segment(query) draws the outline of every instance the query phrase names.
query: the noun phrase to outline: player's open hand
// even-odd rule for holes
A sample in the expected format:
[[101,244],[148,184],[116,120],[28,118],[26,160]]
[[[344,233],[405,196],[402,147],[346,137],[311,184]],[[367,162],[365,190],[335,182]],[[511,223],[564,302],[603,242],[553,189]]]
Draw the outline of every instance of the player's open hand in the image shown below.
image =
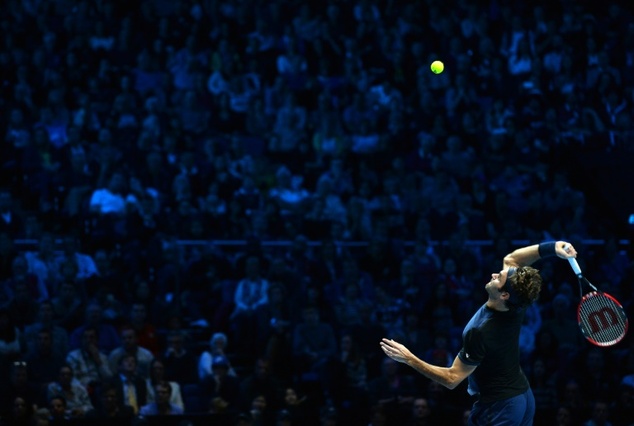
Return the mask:
[[409,349],[403,345],[391,339],[383,338],[380,343],[381,348],[387,356],[398,362],[407,363],[413,356]]

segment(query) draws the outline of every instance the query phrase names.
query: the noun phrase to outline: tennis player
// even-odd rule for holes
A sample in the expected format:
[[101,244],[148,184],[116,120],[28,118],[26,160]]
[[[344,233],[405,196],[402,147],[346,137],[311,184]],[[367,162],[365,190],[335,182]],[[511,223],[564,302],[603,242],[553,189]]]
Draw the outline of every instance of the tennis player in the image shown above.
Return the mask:
[[519,335],[526,308],[538,298],[543,282],[538,270],[530,266],[539,259],[556,256],[563,258],[576,257],[576,251],[572,245],[563,241],[552,241],[520,248],[505,256],[502,271],[491,274],[491,279],[485,286],[489,299],[473,316],[464,329],[462,337],[463,345],[451,367],[441,367],[430,364],[418,358],[405,346],[393,340],[385,338],[379,344],[387,356],[411,367],[424,376],[452,390],[468,377],[468,393],[476,397],[468,422],[470,426],[507,426],[532,426],[535,412],[535,401],[527,379],[520,367]]

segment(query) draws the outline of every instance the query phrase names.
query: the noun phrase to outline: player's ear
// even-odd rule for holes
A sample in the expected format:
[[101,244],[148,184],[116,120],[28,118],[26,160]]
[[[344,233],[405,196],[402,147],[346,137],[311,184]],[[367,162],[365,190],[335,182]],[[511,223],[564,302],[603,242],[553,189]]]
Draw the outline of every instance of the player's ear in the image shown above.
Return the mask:
[[500,293],[500,297],[501,299],[506,301],[507,300],[510,298],[510,293],[507,291],[503,291]]

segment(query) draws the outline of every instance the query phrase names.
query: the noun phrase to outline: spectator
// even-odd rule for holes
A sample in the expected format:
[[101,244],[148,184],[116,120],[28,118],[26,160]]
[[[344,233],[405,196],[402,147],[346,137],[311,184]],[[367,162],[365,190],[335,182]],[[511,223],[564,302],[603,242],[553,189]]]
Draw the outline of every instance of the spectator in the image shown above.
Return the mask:
[[137,369],[135,374],[144,379],[149,378],[150,372],[150,365],[154,357],[150,351],[138,344],[138,337],[136,331],[130,327],[124,327],[120,333],[121,345],[111,351],[108,356],[108,360],[110,365],[111,371],[117,371],[122,357],[129,355],[133,356],[136,360],[135,365]]
[[105,215],[124,216],[128,211],[128,204],[134,205],[138,201],[135,196],[128,191],[123,173],[116,172],[111,175],[108,185],[97,189],[92,192],[89,203],[90,211],[100,215]]
[[[52,300],[54,315],[54,321],[67,330],[73,330],[81,325],[82,319],[82,315],[84,315],[84,304],[76,284],[72,282],[62,282],[59,292]],[[73,340],[72,331],[70,337],[70,347],[76,349],[77,345]]]
[[17,360],[21,354],[23,349],[21,342],[21,333],[19,329],[11,318],[7,309],[0,306],[0,361],[1,359],[0,365],[2,369],[2,376],[4,382],[8,377],[8,367],[12,361]]
[[62,396],[66,402],[65,407],[67,416],[71,418],[83,418],[88,411],[94,409],[87,391],[83,386],[74,380],[72,367],[65,365],[59,369],[57,381],[52,382],[48,385],[47,394],[49,401],[58,396]]
[[24,254],[27,261],[29,271],[37,276],[39,280],[38,286],[43,284],[46,288],[49,297],[57,293],[60,279],[57,261],[57,257],[55,253],[55,240],[53,235],[49,233],[45,233],[40,238],[38,249],[37,251],[28,251]]
[[613,423],[608,420],[610,416],[610,408],[608,403],[602,400],[597,400],[592,403],[591,416],[584,421],[584,426],[593,426],[597,425],[606,426],[613,426]]
[[42,387],[31,382],[28,375],[28,367],[26,362],[22,361],[15,361],[10,364],[9,379],[0,385],[0,418],[4,419],[9,417],[12,409],[13,398],[18,397],[37,405],[41,405],[46,401]]
[[369,375],[368,363],[358,344],[351,333],[343,332],[340,341],[338,358],[333,361],[331,385],[329,392],[334,397],[338,404],[350,404],[354,407],[362,407],[365,402],[367,395],[367,387]]
[[227,357],[228,338],[223,332],[216,332],[211,336],[209,344],[209,349],[205,351],[200,355],[198,363],[198,377],[200,381],[206,381],[213,377],[213,362],[216,360],[220,360],[229,364],[228,374],[232,376],[237,376],[237,374],[231,365],[229,360]]
[[156,383],[154,392],[156,396],[155,402],[151,402],[141,407],[139,414],[142,416],[151,416],[174,415],[183,414],[183,409],[170,401],[170,396],[172,393],[170,383],[163,381]]
[[238,283],[235,290],[234,298],[235,308],[231,315],[232,329],[235,339],[243,344],[253,339],[255,330],[255,312],[258,307],[268,302],[268,293],[269,282],[263,275],[261,262],[256,256],[251,256],[246,261],[244,272],[244,276]]
[[118,388],[111,383],[109,383],[102,387],[99,392],[100,400],[96,407],[86,412],[85,417],[87,419],[114,419],[124,421],[132,421],[134,415],[134,411],[132,407],[125,405],[119,403],[118,394]]
[[381,374],[377,377],[373,378],[368,384],[370,404],[382,406],[391,413],[390,418],[396,422],[404,422],[410,412],[410,407],[414,400],[415,388],[415,383],[413,377],[405,375],[400,371],[400,367],[398,363],[388,358],[384,358],[382,365]]
[[10,236],[14,238],[20,236],[24,229],[22,217],[17,210],[17,206],[10,191],[4,188],[0,188],[0,232],[5,232]]
[[317,307],[308,305],[302,308],[302,321],[293,326],[292,350],[294,361],[293,369],[294,373],[300,377],[300,380],[304,380],[316,382],[322,385],[324,390],[328,388],[327,373],[326,367],[329,366],[336,355],[337,344],[335,338],[335,331],[331,325],[320,320],[320,313]]
[[411,412],[409,418],[405,424],[408,426],[427,426],[437,424],[433,417],[433,413],[430,408],[427,399],[423,397],[417,397],[413,400]]
[[253,404],[255,400],[261,397],[266,402],[266,410],[269,412],[277,411],[281,406],[281,397],[283,385],[283,380],[271,371],[269,360],[263,357],[258,357],[254,365],[252,372],[240,380],[240,388],[241,406],[246,409]]
[[258,340],[256,347],[258,353],[265,353],[275,371],[282,370],[287,366],[291,359],[291,333],[293,321],[292,313],[292,301],[288,298],[286,287],[274,281],[269,287],[268,292],[268,302],[258,307],[256,311],[257,323],[257,331],[256,335]]
[[544,319],[540,330],[549,331],[555,338],[557,342],[557,346],[559,350],[567,350],[570,354],[574,353],[582,347],[581,335],[574,320],[569,314],[570,300],[562,294],[557,294],[552,302],[553,306],[552,317]]
[[557,392],[557,376],[555,371],[548,370],[544,361],[540,358],[535,358],[528,371],[528,378],[535,397],[536,415],[543,419],[552,418],[556,412],[559,400],[559,396]]
[[39,303],[38,320],[32,324],[26,326],[24,332],[24,340],[26,343],[26,353],[34,351],[37,341],[38,332],[45,329],[50,331],[52,342],[53,352],[65,357],[69,350],[69,336],[67,330],[55,324],[53,306],[51,301],[46,300]]
[[135,415],[139,413],[139,408],[147,404],[147,385],[144,378],[140,377],[137,373],[137,360],[135,356],[131,354],[124,354],[119,358],[116,371],[112,378],[107,382],[107,386],[112,386],[117,389],[117,404],[128,406],[133,409]]
[[92,397],[95,390],[103,383],[109,380],[113,374],[106,355],[100,348],[99,343],[98,330],[94,327],[85,327],[82,332],[82,339],[80,348],[70,351],[66,357],[66,363],[73,369],[75,379],[81,383],[87,390]]
[[29,291],[28,285],[24,282],[19,282],[15,284],[13,297],[7,305],[7,309],[15,324],[18,327],[22,330],[28,325],[34,323],[37,317],[38,305],[37,301],[33,299]]
[[169,381],[179,381],[184,385],[198,383],[198,375],[197,368],[198,360],[194,352],[187,347],[185,340],[187,335],[181,330],[173,330],[168,333],[167,338],[167,347],[162,357],[165,370],[165,379]]
[[139,346],[143,347],[150,351],[153,355],[157,355],[159,351],[159,342],[156,327],[149,321],[148,316],[147,308],[145,304],[137,302],[133,302],[130,309],[129,318],[129,326],[136,330]]
[[310,414],[306,396],[301,396],[294,387],[289,387],[284,390],[282,408],[277,411],[277,425],[284,424],[291,424],[295,423],[302,424],[307,424]]
[[176,381],[168,381],[164,380],[165,368],[162,360],[155,358],[150,365],[150,376],[147,380],[147,400],[149,405],[154,402],[158,402],[158,397],[155,393],[158,386],[163,383],[169,384],[170,388],[169,402],[184,412],[185,409],[181,393],[181,385]]
[[8,401],[12,403],[12,410],[4,417],[0,421],[2,425],[29,426],[33,423],[34,406],[31,401],[28,400],[21,396],[16,396]]
[[93,283],[90,279],[97,276],[99,272],[92,256],[88,254],[80,252],[79,239],[72,235],[66,235],[63,240],[63,253],[57,257],[56,261],[58,265],[57,267],[60,271],[63,264],[68,261],[74,263],[76,274],[73,278],[78,281],[84,283],[87,288],[85,288],[86,292],[91,296],[95,290],[89,287]]
[[240,398],[240,379],[229,374],[230,365],[226,357],[222,355],[216,355],[212,362],[212,375],[202,380],[200,384],[203,395],[207,395],[212,402],[212,407],[221,407],[223,411],[235,412],[239,410]]
[[68,423],[71,417],[68,414],[66,399],[61,395],[55,395],[48,400],[48,406],[50,413],[50,420],[52,424],[61,424]]
[[83,324],[74,328],[70,336],[70,343],[71,349],[76,349],[81,347],[83,333],[86,328],[94,328],[97,330],[98,344],[99,348],[106,353],[109,353],[121,344],[120,338],[119,334],[114,326],[106,321],[103,316],[103,309],[98,303],[92,302],[85,309],[85,315]]
[[2,283],[5,292],[11,297],[15,295],[18,285],[23,284],[26,286],[28,297],[36,301],[40,301],[45,300],[48,296],[48,291],[44,282],[39,280],[37,275],[36,275],[28,269],[28,263],[24,255],[19,255],[13,259],[11,275],[7,280]]
[[56,380],[59,376],[60,369],[65,363],[65,356],[61,353],[55,352],[53,348],[51,331],[47,329],[41,329],[37,335],[35,350],[26,355],[24,359],[28,365],[29,377],[32,382],[44,387],[50,382]]

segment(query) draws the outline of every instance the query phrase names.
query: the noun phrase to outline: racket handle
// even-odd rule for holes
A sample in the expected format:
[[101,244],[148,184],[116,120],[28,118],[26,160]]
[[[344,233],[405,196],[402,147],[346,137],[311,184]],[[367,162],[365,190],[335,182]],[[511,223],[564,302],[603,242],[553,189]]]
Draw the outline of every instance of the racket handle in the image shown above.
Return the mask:
[[577,276],[581,275],[581,270],[577,261],[575,258],[567,258],[567,259],[569,262],[571,267]]

